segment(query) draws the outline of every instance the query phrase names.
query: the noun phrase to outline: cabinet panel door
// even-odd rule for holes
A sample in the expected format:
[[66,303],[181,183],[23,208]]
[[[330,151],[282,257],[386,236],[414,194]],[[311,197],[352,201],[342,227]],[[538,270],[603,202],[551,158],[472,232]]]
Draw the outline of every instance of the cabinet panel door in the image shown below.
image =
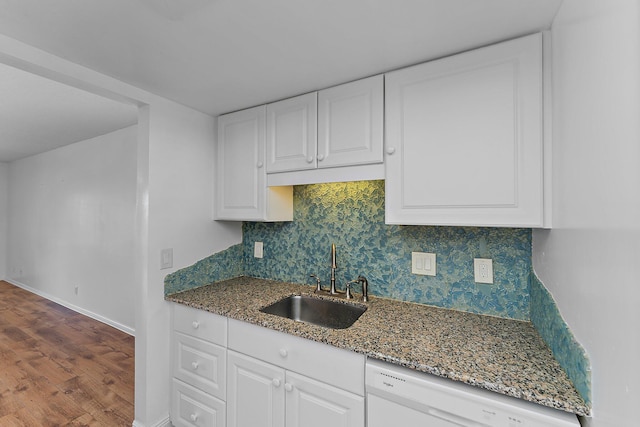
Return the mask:
[[174,331],[174,338],[173,347],[174,351],[173,360],[173,376],[206,392],[216,397],[224,400],[226,392],[226,348]]
[[285,371],[274,366],[250,357],[228,350],[228,390],[227,397],[228,427],[284,427],[285,417],[285,394],[284,390],[285,380]]
[[379,75],[320,91],[318,97],[318,168],[378,163],[383,163],[383,76]]
[[193,387],[174,379],[172,386],[172,395],[171,422],[176,427],[225,427],[226,413],[225,403]]
[[387,133],[386,180],[386,223],[448,225],[520,226],[542,226],[543,202],[542,81],[542,37],[538,34],[389,73],[386,77],[386,129]]
[[222,316],[176,303],[172,304],[173,310],[173,326],[174,330],[221,346],[226,347],[227,343],[227,318]]
[[273,103],[267,105],[267,173],[296,170],[313,169],[318,165],[316,159],[317,133],[317,92],[303,95]]
[[330,426],[353,427],[365,427],[365,412],[364,397],[353,394],[329,385],[291,372],[287,372],[286,388],[287,392],[286,402],[287,408],[287,416],[286,423],[287,427],[323,427]]
[[254,108],[224,115],[218,118],[216,205],[216,219],[245,220],[260,220],[264,218],[265,210],[266,173],[264,167],[265,131],[265,119],[266,111],[264,106]]

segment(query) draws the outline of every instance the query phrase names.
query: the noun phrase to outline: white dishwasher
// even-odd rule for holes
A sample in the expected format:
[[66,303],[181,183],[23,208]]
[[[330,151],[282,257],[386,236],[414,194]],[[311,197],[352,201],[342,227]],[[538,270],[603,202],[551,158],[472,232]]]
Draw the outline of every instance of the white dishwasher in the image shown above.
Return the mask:
[[454,426],[473,427],[575,427],[580,425],[575,415],[467,385],[376,360],[368,359],[366,369],[367,427],[450,427]]

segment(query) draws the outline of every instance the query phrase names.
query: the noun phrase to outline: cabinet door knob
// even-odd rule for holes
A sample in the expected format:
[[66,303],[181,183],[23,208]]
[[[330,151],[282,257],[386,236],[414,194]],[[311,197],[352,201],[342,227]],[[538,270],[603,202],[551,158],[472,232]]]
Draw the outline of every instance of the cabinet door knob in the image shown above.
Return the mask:
[[289,352],[285,349],[283,348],[279,350],[279,352],[280,356],[284,358],[287,357],[288,353]]
[[321,154],[317,156],[318,161],[323,161],[324,159],[324,155]]
[[396,150],[394,147],[389,147],[386,149],[386,153],[390,155],[394,154]]
[[199,363],[197,361],[193,361],[195,362],[192,362],[191,367],[192,365],[193,370],[197,370],[199,366]]
[[196,422],[198,419],[198,415],[196,414],[192,414],[191,413],[190,418],[192,422]]
[[263,166],[263,162],[258,162],[257,164],[257,168],[262,168]]
[[193,329],[198,329],[200,324],[199,323],[198,321],[193,321],[192,324]]
[[281,384],[281,383],[280,379],[274,378],[272,381],[272,383],[276,388],[280,386]]
[[313,156],[308,156],[306,160],[308,164],[309,163],[312,163],[314,159]]
[[284,387],[287,392],[291,392],[293,390],[293,386],[289,383],[285,383]]

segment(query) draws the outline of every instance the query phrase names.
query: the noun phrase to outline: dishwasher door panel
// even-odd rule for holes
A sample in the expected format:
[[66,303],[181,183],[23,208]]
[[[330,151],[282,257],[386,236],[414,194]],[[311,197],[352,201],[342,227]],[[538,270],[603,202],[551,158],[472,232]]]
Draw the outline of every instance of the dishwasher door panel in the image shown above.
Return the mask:
[[438,427],[481,426],[481,424],[470,422],[466,423],[463,419],[458,422],[453,422],[440,418],[431,415],[377,396],[368,393],[367,398],[367,427],[388,427],[392,426],[403,427]]

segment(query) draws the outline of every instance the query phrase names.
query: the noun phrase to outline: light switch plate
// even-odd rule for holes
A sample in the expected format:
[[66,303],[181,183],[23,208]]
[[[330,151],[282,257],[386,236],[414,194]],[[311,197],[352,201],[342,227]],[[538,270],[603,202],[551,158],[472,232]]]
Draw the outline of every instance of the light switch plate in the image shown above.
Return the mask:
[[165,269],[174,267],[173,266],[173,249],[171,248],[161,249],[161,262],[160,269]]
[[432,253],[416,252],[412,252],[412,274],[435,276],[436,274],[436,254]]
[[255,242],[254,245],[254,257],[257,258],[263,258],[263,242]]
[[474,279],[476,283],[493,284],[493,274],[492,259],[474,258]]

